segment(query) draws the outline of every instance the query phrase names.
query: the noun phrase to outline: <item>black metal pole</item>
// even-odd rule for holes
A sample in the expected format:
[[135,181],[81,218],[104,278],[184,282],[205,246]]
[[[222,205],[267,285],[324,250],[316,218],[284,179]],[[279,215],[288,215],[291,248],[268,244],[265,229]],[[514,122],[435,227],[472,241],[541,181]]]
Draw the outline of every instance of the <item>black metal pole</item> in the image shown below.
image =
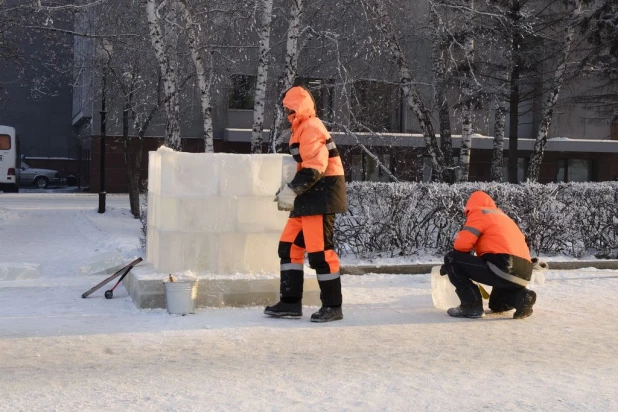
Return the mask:
[[102,80],[102,98],[100,116],[101,114],[101,143],[100,166],[100,181],[99,204],[98,213],[104,213],[106,204],[105,179],[105,159],[106,121],[106,70],[104,70]]

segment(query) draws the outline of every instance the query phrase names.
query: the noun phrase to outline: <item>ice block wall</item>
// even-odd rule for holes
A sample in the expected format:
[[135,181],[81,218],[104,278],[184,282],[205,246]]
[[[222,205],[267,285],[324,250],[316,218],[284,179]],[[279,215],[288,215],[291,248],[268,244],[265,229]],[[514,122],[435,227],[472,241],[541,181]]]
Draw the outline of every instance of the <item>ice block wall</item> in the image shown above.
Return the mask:
[[177,152],[164,147],[149,153],[147,258],[158,271],[175,272],[188,270],[221,274],[232,273],[279,273],[278,240],[289,213],[278,210],[273,198],[283,180],[289,180],[296,172],[296,163],[290,155],[274,154],[255,154],[193,153]]

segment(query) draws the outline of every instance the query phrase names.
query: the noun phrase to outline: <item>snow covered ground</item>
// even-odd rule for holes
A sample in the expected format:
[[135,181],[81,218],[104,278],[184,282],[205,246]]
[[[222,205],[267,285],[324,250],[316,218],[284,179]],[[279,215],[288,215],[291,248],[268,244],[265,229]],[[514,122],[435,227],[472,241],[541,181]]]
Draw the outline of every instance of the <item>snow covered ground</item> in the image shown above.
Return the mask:
[[107,195],[108,213],[97,214],[97,196],[80,194],[0,194],[0,262],[41,264],[41,279],[0,281],[0,411],[67,410],[93,411],[208,410],[329,410],[534,411],[618,410],[618,344],[616,300],[618,270],[547,271],[545,285],[535,287],[539,296],[534,315],[522,321],[511,320],[511,314],[489,316],[480,320],[457,320],[432,307],[429,275],[371,275],[343,278],[345,320],[323,325],[309,323],[309,314],[316,308],[306,308],[303,320],[277,320],[263,316],[261,308],[231,309],[200,309],[193,316],[171,316],[164,310],[137,310],[122,287],[117,289],[113,300],[103,299],[103,289],[84,300],[79,295],[106,277],[78,275],[77,269],[98,253],[119,249],[127,260],[144,255],[139,246],[139,222],[131,217],[126,196]]

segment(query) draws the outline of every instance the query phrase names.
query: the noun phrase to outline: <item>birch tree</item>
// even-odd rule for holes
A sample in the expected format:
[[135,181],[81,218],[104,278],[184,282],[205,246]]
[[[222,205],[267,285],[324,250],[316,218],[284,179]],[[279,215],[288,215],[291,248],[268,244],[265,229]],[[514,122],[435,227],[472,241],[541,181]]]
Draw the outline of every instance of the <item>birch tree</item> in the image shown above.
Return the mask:
[[[170,0],[170,4],[160,3],[155,0],[143,0],[145,7],[151,41],[160,69],[165,97],[166,126],[165,145],[175,150],[181,150],[180,121],[180,103],[178,93],[178,69],[176,51],[177,34],[175,24],[176,15],[175,0]],[[167,7],[165,20],[160,17],[160,10]],[[161,24],[162,19],[164,24]]]
[[537,134],[533,151],[530,160],[527,176],[528,181],[535,182],[538,180],[548,135],[549,128],[551,124],[554,108],[557,102],[559,94],[565,79],[566,70],[568,65],[576,27],[579,23],[581,12],[581,0],[569,0],[568,5],[572,9],[570,17],[565,30],[565,36],[563,52],[558,66],[555,71],[552,88],[547,95],[540,127]]
[[279,97],[275,105],[275,111],[273,124],[270,135],[271,150],[275,153],[281,151],[282,143],[282,136],[281,132],[283,129],[284,115],[281,103],[285,93],[293,85],[298,73],[298,59],[300,54],[301,48],[299,44],[299,39],[301,35],[302,26],[301,25],[304,12],[304,0],[290,0],[290,8],[289,23],[286,35],[285,64],[282,77],[279,83]]
[[440,143],[440,147],[444,155],[446,171],[445,181],[450,182],[454,181],[452,149],[452,131],[450,115],[450,107],[447,94],[448,90],[448,78],[450,71],[447,64],[449,60],[447,56],[452,44],[451,38],[447,35],[444,23],[439,15],[439,11],[434,1],[430,0],[429,21],[433,35],[431,36],[432,50],[432,65],[434,89],[434,98],[437,106],[439,122]]
[[595,122],[604,122],[608,123],[618,130],[618,0],[605,0],[599,1],[587,0],[583,3],[592,6],[591,12],[582,20],[581,29],[587,40],[586,45],[590,47],[580,65],[586,79],[592,80],[592,85],[581,96],[577,96],[577,102],[582,103],[588,108],[592,109],[596,114]]
[[464,6],[467,10],[466,26],[463,43],[463,49],[464,59],[462,71],[462,87],[461,91],[462,101],[461,113],[462,135],[459,160],[459,181],[467,181],[469,176],[470,158],[471,145],[473,128],[472,123],[472,103],[474,91],[473,77],[473,68],[474,36],[472,30],[472,16],[474,5],[474,0],[464,1]]
[[[94,60],[94,71],[100,73],[105,73],[106,83],[105,93],[110,107],[106,121],[112,130],[120,130],[120,138],[118,142],[121,145],[128,187],[130,210],[135,218],[140,218],[141,171],[144,139],[164,100],[161,88],[162,79],[151,44],[148,23],[140,2],[128,2],[121,0],[110,0],[96,9],[95,27],[105,31],[106,36],[101,44],[104,48],[103,53],[96,53],[101,57]],[[134,50],[142,50],[139,54]]]
[[186,24],[186,31],[189,49],[196,70],[196,74],[200,96],[200,102],[203,125],[203,136],[205,152],[210,153],[214,152],[214,142],[211,99],[211,89],[214,78],[213,55],[212,51],[208,51],[208,55],[209,67],[207,68],[202,57],[201,51],[203,47],[200,40],[204,35],[200,36],[201,31],[200,26],[194,19],[192,11],[189,7],[186,0],[179,0],[178,5],[182,17]]
[[255,94],[254,103],[251,148],[251,153],[261,153],[263,144],[263,130],[266,92],[268,76],[268,72],[270,64],[270,40],[272,20],[273,0],[257,0],[259,6],[256,11],[256,18],[259,22],[259,28],[258,32],[259,42],[259,53]]

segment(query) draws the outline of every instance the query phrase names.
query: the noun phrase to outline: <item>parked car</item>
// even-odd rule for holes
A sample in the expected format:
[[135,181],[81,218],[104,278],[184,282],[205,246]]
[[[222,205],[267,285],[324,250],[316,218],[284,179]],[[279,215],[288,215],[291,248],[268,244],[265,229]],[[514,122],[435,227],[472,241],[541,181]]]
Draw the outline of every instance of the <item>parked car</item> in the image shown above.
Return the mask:
[[21,185],[34,185],[42,189],[47,188],[50,183],[59,183],[59,172],[55,170],[29,167],[23,160],[21,162],[19,181]]

